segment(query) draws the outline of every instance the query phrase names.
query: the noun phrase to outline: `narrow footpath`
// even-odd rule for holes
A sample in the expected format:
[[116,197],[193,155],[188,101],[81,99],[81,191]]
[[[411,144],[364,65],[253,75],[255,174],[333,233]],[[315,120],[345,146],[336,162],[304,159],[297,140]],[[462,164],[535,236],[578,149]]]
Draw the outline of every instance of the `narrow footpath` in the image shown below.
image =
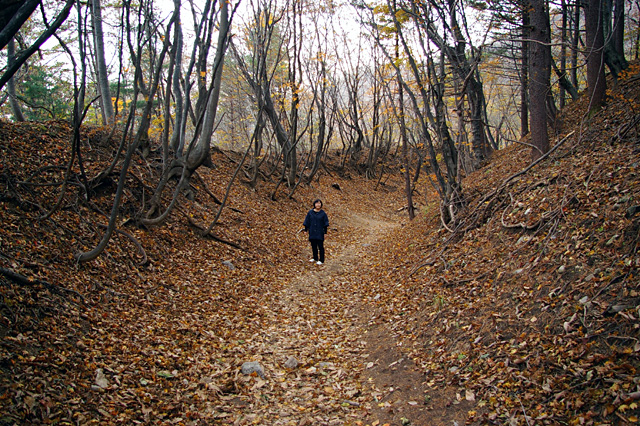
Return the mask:
[[236,389],[221,397],[224,403],[215,409],[231,424],[292,425],[425,425],[454,424],[451,420],[459,416],[464,424],[462,413],[451,418],[446,406],[440,407],[425,387],[425,380],[413,361],[405,357],[384,325],[377,322],[375,312],[363,302],[354,285],[361,271],[372,266],[366,259],[367,251],[396,227],[397,223],[351,215],[346,222],[335,224],[358,236],[356,242],[341,246],[327,238],[327,262],[321,267],[302,259],[289,259],[293,261],[307,262],[306,269],[299,277],[284,285],[280,292],[264,295],[265,318],[263,331],[247,342],[252,359],[263,367],[265,374],[238,375]]

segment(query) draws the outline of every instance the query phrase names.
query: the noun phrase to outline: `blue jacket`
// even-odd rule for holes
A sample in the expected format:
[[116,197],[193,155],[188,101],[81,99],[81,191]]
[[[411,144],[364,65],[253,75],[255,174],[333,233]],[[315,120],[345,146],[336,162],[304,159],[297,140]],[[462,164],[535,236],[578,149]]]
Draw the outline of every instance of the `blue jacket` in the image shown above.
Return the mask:
[[312,208],[307,214],[303,223],[304,228],[309,234],[309,240],[324,240],[324,235],[327,231],[329,224],[328,215],[322,210],[317,212]]

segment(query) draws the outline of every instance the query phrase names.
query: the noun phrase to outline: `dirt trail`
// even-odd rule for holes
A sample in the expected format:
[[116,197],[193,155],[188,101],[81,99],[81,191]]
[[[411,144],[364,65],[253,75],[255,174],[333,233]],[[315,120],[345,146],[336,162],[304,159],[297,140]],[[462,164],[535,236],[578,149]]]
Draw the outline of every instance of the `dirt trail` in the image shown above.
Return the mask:
[[[299,277],[284,285],[281,291],[265,296],[265,330],[251,343],[262,350],[259,360],[264,366],[267,376],[264,381],[254,376],[253,393],[245,397],[229,397],[231,406],[225,408],[230,411],[243,410],[242,418],[236,417],[236,424],[248,424],[252,421],[260,424],[287,425],[329,425],[333,424],[374,425],[425,425],[452,424],[445,407],[426,392],[424,377],[413,362],[402,354],[384,324],[377,323],[375,312],[364,304],[354,285],[361,271],[372,266],[366,255],[368,249],[399,225],[393,222],[373,219],[351,214],[344,229],[358,237],[358,241],[341,245],[332,241],[330,233],[327,243],[327,262],[321,268],[305,259],[288,259],[292,261],[307,261],[307,269]],[[265,401],[259,390],[267,386],[270,395],[277,395],[277,401]],[[299,364],[291,369],[284,366],[294,359]]]

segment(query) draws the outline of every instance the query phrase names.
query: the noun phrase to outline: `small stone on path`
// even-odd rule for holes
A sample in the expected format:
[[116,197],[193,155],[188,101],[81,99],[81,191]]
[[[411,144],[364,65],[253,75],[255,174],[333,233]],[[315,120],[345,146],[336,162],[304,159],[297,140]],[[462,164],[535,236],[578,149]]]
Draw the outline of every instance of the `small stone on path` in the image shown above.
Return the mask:
[[297,359],[293,357],[289,357],[285,363],[284,362],[284,367],[292,370],[297,368],[299,364],[298,360]]
[[264,370],[260,363],[255,361],[251,361],[253,362],[247,362],[243,363],[241,367],[241,371],[244,375],[248,375],[254,373],[254,372],[263,379],[265,378],[264,371]]

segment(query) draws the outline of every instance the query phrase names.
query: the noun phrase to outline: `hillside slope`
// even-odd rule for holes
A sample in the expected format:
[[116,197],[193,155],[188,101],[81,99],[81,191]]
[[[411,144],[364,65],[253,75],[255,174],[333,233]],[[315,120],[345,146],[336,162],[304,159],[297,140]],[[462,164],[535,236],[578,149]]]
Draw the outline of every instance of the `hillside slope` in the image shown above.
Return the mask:
[[562,144],[545,160],[522,175],[518,174],[528,166],[529,147],[514,145],[495,154],[491,164],[466,178],[463,184],[469,201],[467,210],[455,235],[438,228],[435,204],[423,213],[427,221],[415,221],[390,237],[387,244],[371,255],[376,267],[352,284],[381,312],[378,321],[391,330],[408,357],[420,365],[432,395],[453,388],[458,396],[451,404],[467,403],[468,424],[612,424],[638,422],[640,391],[640,287],[638,250],[640,243],[640,92],[636,67],[611,94],[607,106],[590,118],[584,117],[586,102],[583,98],[568,107],[562,116],[564,131],[554,139]]
[[[276,202],[270,199],[273,182],[262,182],[256,191],[241,181],[232,187],[229,207],[213,233],[238,248],[197,234],[212,221],[218,207],[210,194],[221,198],[238,162],[236,153],[214,153],[215,167],[193,180],[193,200],[185,199],[167,223],[147,230],[128,220],[139,214],[140,202],[149,195],[158,164],[139,160],[129,175],[119,229],[104,254],[92,262],[77,264],[74,253],[94,247],[102,237],[117,177],[106,179],[87,202],[77,188],[83,177],[75,165],[58,211],[47,217],[60,198],[72,131],[65,123],[0,124],[0,414],[0,424],[355,424],[486,424],[612,424],[638,421],[640,333],[639,257],[640,203],[639,171],[640,77],[635,70],[623,79],[604,109],[584,119],[585,99],[574,103],[564,113],[560,144],[549,157],[526,172],[530,149],[517,144],[495,154],[490,164],[463,180],[468,206],[454,235],[440,227],[437,202],[426,181],[420,183],[420,217],[408,223],[397,170],[377,184],[356,175],[341,177],[329,166],[311,186],[300,187],[292,200],[280,193]],[[331,220],[327,264],[322,269],[309,264],[306,239],[297,232],[312,198],[322,197]],[[105,129],[83,130],[83,162],[90,179],[105,167],[118,140],[108,141]],[[265,365],[265,376],[240,374],[242,362],[258,360]],[[300,366],[284,367],[290,355],[298,359]]]
[[[262,339],[266,330],[284,335],[282,345],[287,345],[289,305],[280,306],[286,288],[308,273],[310,250],[303,234],[297,233],[314,197],[322,198],[332,221],[327,243],[328,259],[364,235],[349,219],[355,215],[394,216],[376,212],[381,204],[393,211],[402,205],[395,185],[396,174],[384,176],[383,183],[364,180],[348,170],[342,177],[329,166],[310,186],[300,187],[291,200],[283,188],[275,202],[270,198],[275,182],[261,182],[255,191],[239,178],[230,193],[229,202],[212,234],[240,248],[198,235],[214,219],[218,206],[211,194],[222,199],[239,157],[234,153],[215,152],[213,169],[202,170],[192,183],[193,200],[181,197],[181,205],[163,225],[147,229],[136,227],[133,220],[139,213],[140,203],[151,191],[158,164],[137,159],[129,175],[119,221],[119,231],[96,261],[79,264],[73,256],[79,251],[92,249],[101,239],[113,199],[117,174],[105,179],[87,202],[78,188],[83,176],[75,163],[59,209],[47,219],[61,197],[72,132],[66,123],[0,124],[0,416],[0,424],[130,424],[134,423],[169,424],[254,423],[259,411],[242,402],[260,392],[261,424],[280,424],[281,409],[273,410],[291,391],[279,384],[288,374],[277,355],[287,350],[268,346],[277,340]],[[119,139],[107,140],[107,129],[83,129],[83,162],[88,179],[98,175],[107,165]],[[346,415],[337,391],[328,403],[318,401],[306,412],[293,411],[301,418],[325,419]],[[257,387],[238,374],[243,362],[268,358],[274,362],[265,366],[270,384]],[[329,327],[323,332],[315,330],[311,348],[300,348],[297,354],[326,353],[323,342],[343,337],[339,335],[318,336],[334,331]],[[324,375],[313,376],[313,386],[324,396]],[[362,419],[368,414],[363,402],[352,407]],[[314,323],[322,322],[324,306],[317,304]],[[360,386],[354,377],[345,389]],[[335,353],[314,362],[337,358]]]

